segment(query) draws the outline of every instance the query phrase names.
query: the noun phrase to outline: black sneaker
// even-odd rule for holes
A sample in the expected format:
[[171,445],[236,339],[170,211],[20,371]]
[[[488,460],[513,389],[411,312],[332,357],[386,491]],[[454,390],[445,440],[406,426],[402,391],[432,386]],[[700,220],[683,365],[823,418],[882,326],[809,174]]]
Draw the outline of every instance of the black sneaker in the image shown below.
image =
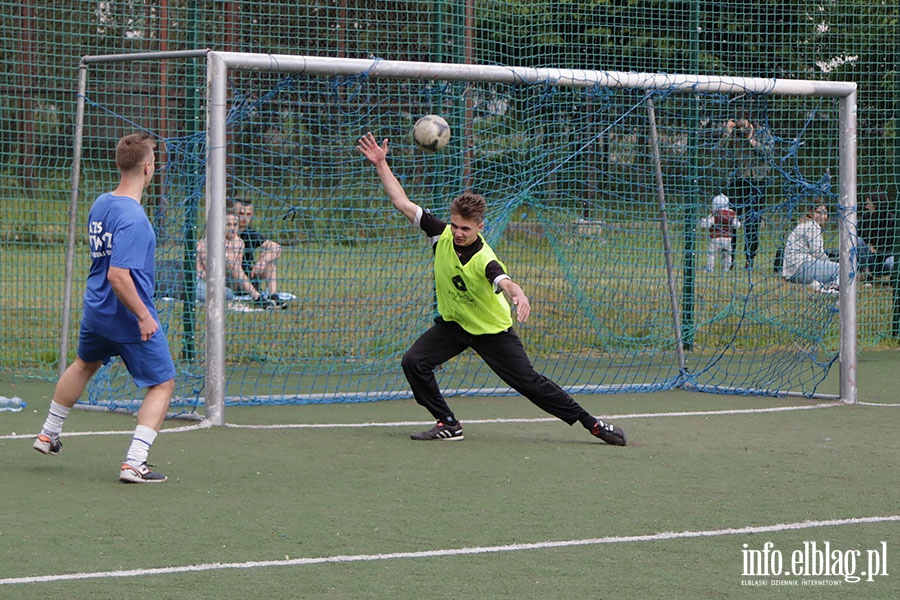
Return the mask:
[[442,422],[438,421],[436,426],[426,431],[411,434],[410,438],[414,440],[441,440],[452,441],[464,439],[462,425],[458,422],[453,425],[447,425]]
[[261,294],[258,298],[252,301],[253,305],[258,309],[265,310],[273,310],[278,308],[276,302],[270,297],[266,294]]
[[621,428],[610,423],[606,423],[598,419],[591,431],[591,435],[596,437],[611,445],[622,446],[626,446],[626,436]]
[[61,452],[62,444],[58,438],[54,439],[47,435],[42,433],[37,436],[34,442],[33,447],[35,450],[43,454],[57,455]]
[[136,467],[126,462],[122,464],[120,471],[119,480],[124,483],[159,483],[167,481],[167,477],[160,473],[153,471],[144,463]]
[[268,298],[273,305],[274,309],[284,310],[288,308],[287,301],[283,299],[280,295],[276,294],[268,294]]

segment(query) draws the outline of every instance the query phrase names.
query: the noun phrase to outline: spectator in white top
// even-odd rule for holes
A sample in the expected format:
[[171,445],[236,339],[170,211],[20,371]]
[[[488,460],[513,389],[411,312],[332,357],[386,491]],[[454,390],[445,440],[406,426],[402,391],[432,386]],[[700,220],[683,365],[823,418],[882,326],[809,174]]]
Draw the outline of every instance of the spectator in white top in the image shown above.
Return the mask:
[[785,246],[782,270],[782,276],[789,281],[804,284],[809,284],[821,291],[836,291],[839,274],[839,264],[830,260],[824,249],[822,226],[828,221],[828,208],[823,204],[817,204],[809,208],[796,227],[788,237]]

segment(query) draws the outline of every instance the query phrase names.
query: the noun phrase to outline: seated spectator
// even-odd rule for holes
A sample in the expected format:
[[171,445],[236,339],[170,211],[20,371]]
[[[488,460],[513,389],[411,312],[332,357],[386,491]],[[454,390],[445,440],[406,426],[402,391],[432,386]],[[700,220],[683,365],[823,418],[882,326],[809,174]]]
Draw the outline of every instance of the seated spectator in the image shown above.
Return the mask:
[[[234,199],[233,204],[233,209],[239,220],[238,233],[244,244],[242,265],[242,269],[257,290],[274,299],[278,298],[277,293],[277,261],[281,255],[281,245],[267,238],[257,230],[251,227],[254,211],[253,203],[248,199]],[[257,256],[257,249],[261,250]]]
[[810,285],[818,291],[833,292],[837,290],[839,273],[839,264],[830,260],[824,249],[822,226],[828,220],[828,208],[823,204],[817,204],[809,208],[799,223],[787,238],[783,255],[782,276],[788,281]]
[[885,207],[885,198],[877,194],[865,196],[864,209],[858,213],[857,224],[858,243],[857,245],[858,271],[871,278],[878,278],[888,274],[893,268],[895,259],[892,255],[894,231],[896,226],[896,215]]
[[[246,293],[254,301],[262,304],[268,301],[257,289],[242,268],[242,263],[245,247],[244,242],[238,234],[239,224],[239,219],[234,213],[227,213],[226,218],[225,240],[226,284],[226,300],[232,300],[234,296],[233,289]],[[207,296],[206,274],[207,248],[207,241],[205,237],[197,242],[197,300],[205,303]]]
[[741,227],[741,222],[737,217],[735,211],[730,208],[728,197],[723,194],[719,194],[712,199],[712,212],[700,221],[699,226],[709,231],[709,242],[707,260],[707,271],[714,271],[716,255],[721,255],[723,269],[726,273],[731,270],[733,254],[733,241],[736,230]]

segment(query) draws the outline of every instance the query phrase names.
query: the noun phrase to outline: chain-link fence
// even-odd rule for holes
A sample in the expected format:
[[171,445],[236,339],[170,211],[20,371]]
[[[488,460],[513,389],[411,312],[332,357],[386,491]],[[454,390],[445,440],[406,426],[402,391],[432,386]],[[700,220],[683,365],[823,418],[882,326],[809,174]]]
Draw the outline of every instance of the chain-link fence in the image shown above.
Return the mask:
[[[337,0],[321,2],[138,0],[103,2],[0,0],[0,239],[4,246],[0,267],[0,368],[24,375],[52,377],[58,367],[69,210],[73,136],[79,59],[86,55],[207,48],[248,52],[611,70],[849,81],[859,83],[859,199],[878,198],[889,211],[897,211],[898,131],[898,73],[900,8],[894,3],[850,0],[784,3],[773,0],[674,3],[660,0],[627,3],[451,0],[438,2],[396,2]],[[126,118],[97,119],[85,143],[84,165],[92,175],[81,182],[79,215],[116,178],[111,151],[117,138],[130,129],[147,128],[162,138],[184,138],[205,131],[205,75],[202,61],[155,61],[107,71],[89,99],[98,106],[128,107]],[[859,294],[885,295],[881,302],[860,302],[860,345],[864,348],[893,348],[900,310],[890,276],[871,277]],[[86,260],[76,255],[72,334],[77,325]],[[148,211],[155,214],[165,209],[165,198],[151,189]],[[877,252],[893,254],[893,232]],[[252,95],[256,79],[234,87]],[[765,201],[780,202],[777,189]]]

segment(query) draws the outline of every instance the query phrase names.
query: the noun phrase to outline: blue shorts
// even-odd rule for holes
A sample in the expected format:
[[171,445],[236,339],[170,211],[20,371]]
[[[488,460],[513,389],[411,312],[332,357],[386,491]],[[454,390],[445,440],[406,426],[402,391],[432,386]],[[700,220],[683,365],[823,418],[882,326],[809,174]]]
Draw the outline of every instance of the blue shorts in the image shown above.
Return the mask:
[[161,327],[151,337],[149,341],[122,342],[111,340],[96,332],[86,329],[82,324],[80,332],[78,355],[83,361],[90,363],[101,361],[106,365],[112,356],[120,356],[137,386],[143,388],[157,385],[175,378],[176,372],[164,331]]

